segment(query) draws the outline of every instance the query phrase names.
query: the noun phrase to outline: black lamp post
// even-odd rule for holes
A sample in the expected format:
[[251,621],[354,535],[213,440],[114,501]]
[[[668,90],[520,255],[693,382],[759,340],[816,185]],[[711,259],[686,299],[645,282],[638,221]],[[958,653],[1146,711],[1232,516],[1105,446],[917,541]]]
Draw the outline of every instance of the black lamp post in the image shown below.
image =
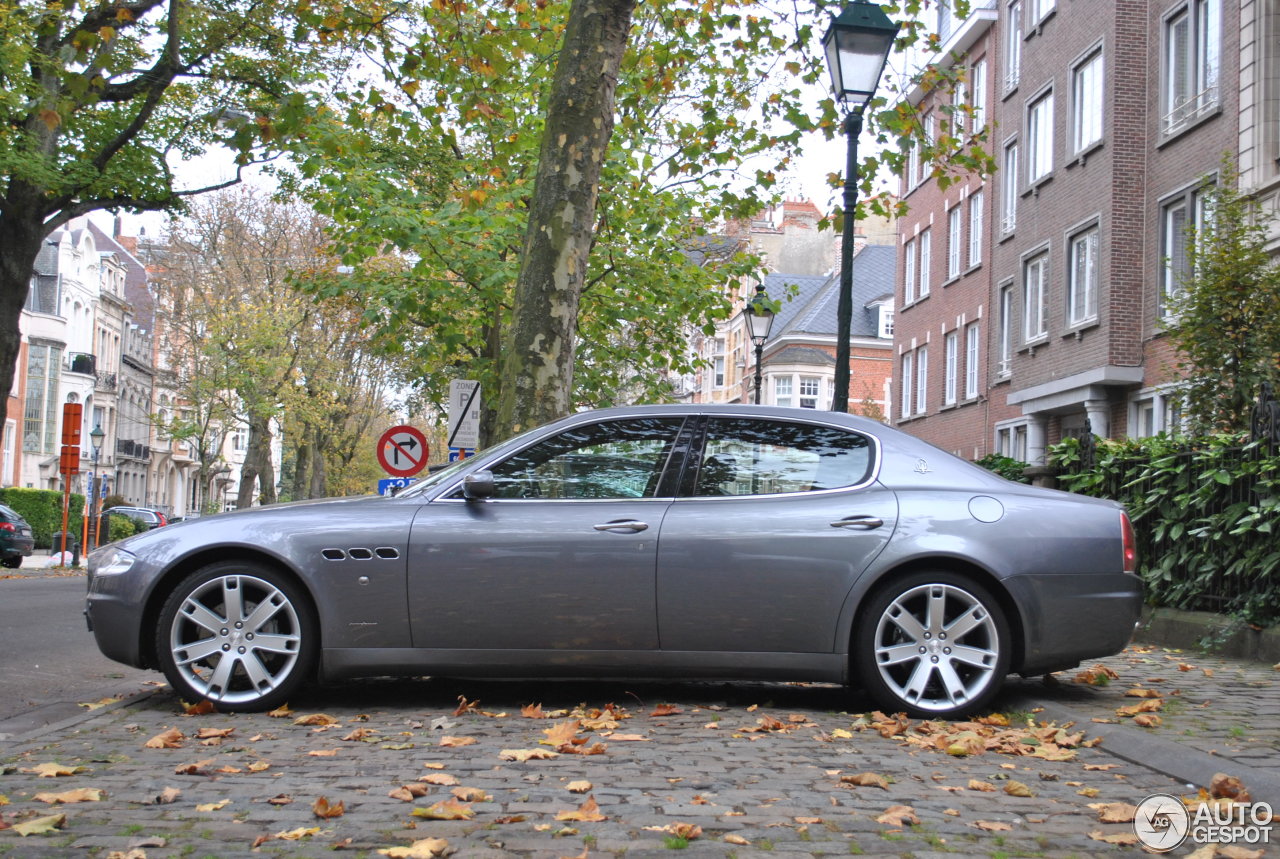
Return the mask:
[[101,448],[105,434],[99,425],[95,424],[94,428],[89,434],[92,445],[92,461],[93,469],[92,494],[89,502],[90,522],[92,523],[93,547],[96,548],[98,536],[97,507],[97,500],[100,494],[100,484],[101,476],[98,471],[98,466]]
[[847,111],[843,126],[848,142],[844,188],[840,291],[838,295],[836,360],[832,411],[848,412],[849,346],[852,312],[852,270],[854,235],[854,216],[857,199],[857,141],[862,129],[863,112],[875,92],[899,28],[876,3],[852,0],[834,20],[822,40],[836,98],[843,103]]
[[757,284],[755,295],[745,306],[743,314],[755,348],[755,384],[754,403],[760,405],[762,381],[762,359],[763,347],[769,336],[775,313],[769,305],[763,284]]

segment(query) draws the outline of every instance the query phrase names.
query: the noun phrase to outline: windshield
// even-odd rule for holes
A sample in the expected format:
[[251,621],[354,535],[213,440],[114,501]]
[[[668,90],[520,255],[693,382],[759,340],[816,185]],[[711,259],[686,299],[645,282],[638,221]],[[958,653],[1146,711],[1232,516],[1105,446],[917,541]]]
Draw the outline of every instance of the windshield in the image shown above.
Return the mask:
[[408,497],[419,495],[432,488],[448,482],[466,467],[472,464],[472,460],[480,456],[487,456],[517,448],[523,444],[527,438],[543,428],[539,427],[519,434],[503,442],[480,451],[472,457],[454,462],[430,474],[397,494],[396,497]]

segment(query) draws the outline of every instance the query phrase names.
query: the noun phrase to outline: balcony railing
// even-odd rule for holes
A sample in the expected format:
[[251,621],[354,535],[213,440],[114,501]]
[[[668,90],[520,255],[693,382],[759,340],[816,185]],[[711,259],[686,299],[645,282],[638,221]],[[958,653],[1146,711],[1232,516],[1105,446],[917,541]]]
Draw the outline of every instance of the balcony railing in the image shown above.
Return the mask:
[[1201,117],[1217,110],[1220,104],[1218,88],[1215,83],[1194,94],[1178,99],[1173,109],[1162,118],[1163,131],[1165,135],[1172,135],[1193,123]]
[[116,446],[116,452],[120,456],[143,460],[148,460],[150,456],[150,447],[139,442],[129,439],[117,439]]
[[97,377],[96,388],[101,391],[108,392],[112,392],[116,390],[118,385],[117,373],[98,372]]
[[71,372],[92,376],[96,376],[96,356],[88,353],[67,353],[65,360],[65,368]]

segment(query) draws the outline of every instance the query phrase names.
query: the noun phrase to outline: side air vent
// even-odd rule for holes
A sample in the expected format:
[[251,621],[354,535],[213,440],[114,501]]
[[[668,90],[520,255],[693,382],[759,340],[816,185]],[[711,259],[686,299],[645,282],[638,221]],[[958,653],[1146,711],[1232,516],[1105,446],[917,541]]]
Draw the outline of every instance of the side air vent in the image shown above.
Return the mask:
[[346,559],[346,554],[343,550],[334,548],[322,550],[322,556],[326,559],[332,561],[340,561]]
[[372,559],[373,554],[368,548],[350,548],[348,552],[349,557],[356,560],[367,560]]
[[379,559],[396,559],[400,557],[398,550],[392,547],[380,547],[375,549],[375,553]]

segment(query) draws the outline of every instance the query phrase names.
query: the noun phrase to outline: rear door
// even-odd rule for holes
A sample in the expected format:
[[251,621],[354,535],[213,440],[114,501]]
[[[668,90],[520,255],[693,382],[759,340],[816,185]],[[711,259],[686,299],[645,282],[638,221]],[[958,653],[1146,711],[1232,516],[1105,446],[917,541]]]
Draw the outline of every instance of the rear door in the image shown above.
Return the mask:
[[836,643],[838,614],[855,580],[886,545],[898,519],[896,495],[873,481],[879,451],[875,439],[841,427],[776,419],[709,417],[702,445],[694,452],[698,466],[664,520],[658,555],[658,594],[659,636],[663,650],[688,651],[831,653]]

